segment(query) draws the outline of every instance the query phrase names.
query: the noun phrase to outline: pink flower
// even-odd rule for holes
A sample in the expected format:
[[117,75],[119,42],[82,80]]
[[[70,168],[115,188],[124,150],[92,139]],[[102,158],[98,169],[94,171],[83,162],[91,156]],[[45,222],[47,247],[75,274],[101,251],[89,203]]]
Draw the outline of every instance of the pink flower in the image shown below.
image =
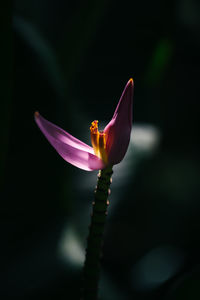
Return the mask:
[[37,111],[35,114],[35,120],[38,126],[50,143],[64,160],[79,168],[89,171],[104,169],[105,167],[117,164],[124,158],[129,144],[132,125],[132,113],[133,91],[133,79],[130,79],[126,85],[112,118],[103,131],[99,132],[98,129],[98,121],[93,121],[90,128],[92,147],[82,142],[52,123],[43,118]]

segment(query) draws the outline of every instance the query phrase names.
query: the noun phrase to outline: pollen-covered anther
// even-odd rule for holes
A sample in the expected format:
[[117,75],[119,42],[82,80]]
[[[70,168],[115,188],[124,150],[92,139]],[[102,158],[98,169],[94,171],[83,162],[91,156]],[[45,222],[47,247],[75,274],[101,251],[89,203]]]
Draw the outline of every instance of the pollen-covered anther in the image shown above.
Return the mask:
[[91,140],[94,151],[94,153],[106,163],[107,163],[106,143],[106,135],[105,133],[101,131],[99,133],[98,128],[98,121],[96,120],[92,122],[90,128],[91,136]]
[[96,120],[92,122],[90,128],[91,136],[91,140],[95,155],[97,155],[99,158],[99,136],[98,125],[98,121]]
[[90,129],[91,133],[94,134],[98,133],[98,120],[94,120],[91,124]]

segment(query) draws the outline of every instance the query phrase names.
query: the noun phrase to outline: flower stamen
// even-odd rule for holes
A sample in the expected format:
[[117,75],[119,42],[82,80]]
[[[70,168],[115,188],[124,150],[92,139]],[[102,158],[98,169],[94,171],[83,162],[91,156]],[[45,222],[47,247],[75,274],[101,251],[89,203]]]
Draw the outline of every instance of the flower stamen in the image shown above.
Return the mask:
[[107,163],[107,159],[106,144],[106,134],[103,132],[99,132],[99,146],[100,156],[102,160],[106,163]]
[[98,129],[98,122],[99,121],[95,120],[91,123],[90,129],[91,135],[91,140],[95,155],[96,155],[102,159],[106,164],[107,162],[106,143],[106,134],[102,131],[99,132]]

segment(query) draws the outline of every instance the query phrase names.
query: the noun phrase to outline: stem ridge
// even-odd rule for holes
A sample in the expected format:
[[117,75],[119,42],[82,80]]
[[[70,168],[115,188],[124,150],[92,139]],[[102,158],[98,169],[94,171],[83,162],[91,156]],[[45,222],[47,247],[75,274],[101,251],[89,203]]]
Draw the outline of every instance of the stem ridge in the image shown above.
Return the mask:
[[113,175],[112,166],[105,169],[100,171],[99,170],[97,185],[94,192],[95,196],[95,201],[91,204],[93,204],[93,210],[91,216],[91,224],[89,227],[89,234],[87,239],[87,243],[85,261],[83,271],[83,287],[81,292],[82,296],[81,300],[98,300],[98,283],[100,275],[100,261],[102,254],[102,247],[103,241],[102,241],[104,229],[105,222],[107,214],[107,209],[109,204],[108,197],[110,193],[110,189],[109,188],[112,181],[111,179],[112,173]]

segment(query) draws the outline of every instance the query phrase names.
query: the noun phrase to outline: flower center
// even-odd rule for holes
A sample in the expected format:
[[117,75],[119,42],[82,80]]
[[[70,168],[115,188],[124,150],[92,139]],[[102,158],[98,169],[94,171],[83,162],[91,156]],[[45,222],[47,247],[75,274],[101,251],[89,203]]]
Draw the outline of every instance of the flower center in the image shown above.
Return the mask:
[[98,121],[96,120],[92,122],[90,128],[91,136],[91,140],[95,155],[96,155],[102,159],[106,164],[107,162],[106,143],[106,134],[102,131],[99,132],[98,129]]

